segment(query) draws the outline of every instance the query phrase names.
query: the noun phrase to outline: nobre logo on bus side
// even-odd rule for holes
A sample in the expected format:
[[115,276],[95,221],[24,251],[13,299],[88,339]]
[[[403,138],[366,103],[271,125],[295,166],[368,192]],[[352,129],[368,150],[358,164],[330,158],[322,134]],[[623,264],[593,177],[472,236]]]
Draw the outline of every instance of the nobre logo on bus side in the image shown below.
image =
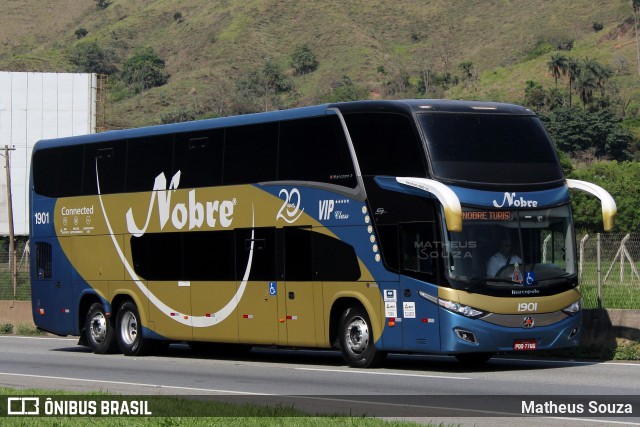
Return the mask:
[[508,207],[514,206],[515,207],[537,207],[539,201],[533,200],[528,200],[521,196],[518,198],[516,198],[516,194],[514,191],[513,193],[505,192],[503,200],[501,204],[496,200],[494,198],[493,203],[494,207],[500,208],[507,204]]
[[215,228],[217,223],[224,228],[230,227],[233,220],[234,207],[237,199],[220,201],[219,200],[202,202],[196,201],[196,189],[189,191],[188,204],[178,202],[172,209],[171,202],[172,193],[178,189],[181,171],[178,171],[172,178],[167,189],[167,181],[164,173],[160,173],[155,179],[144,227],[140,228],[136,225],[131,207],[127,212],[126,217],[128,231],[136,237],[142,236],[148,228],[156,197],[158,201],[158,211],[160,222],[160,229],[164,228],[170,217],[173,227],[179,230],[184,228],[188,224],[188,229],[200,228],[205,224],[210,228]]

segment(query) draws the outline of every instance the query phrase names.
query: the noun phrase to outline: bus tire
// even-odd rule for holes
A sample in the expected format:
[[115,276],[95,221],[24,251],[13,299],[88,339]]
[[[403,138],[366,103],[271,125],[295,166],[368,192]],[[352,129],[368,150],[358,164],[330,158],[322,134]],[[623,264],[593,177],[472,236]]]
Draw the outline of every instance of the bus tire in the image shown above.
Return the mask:
[[86,342],[93,351],[97,354],[115,353],[117,349],[117,342],[114,336],[114,330],[111,318],[107,316],[101,303],[97,302],[91,305],[86,317],[84,330]]
[[120,349],[123,354],[129,356],[140,356],[148,354],[153,350],[154,342],[143,337],[142,322],[137,307],[133,301],[127,300],[122,303],[119,308],[117,313],[116,324],[117,341]]
[[342,356],[349,366],[361,368],[371,368],[380,365],[386,357],[386,352],[380,351],[375,348],[373,336],[373,331],[370,320],[365,310],[360,307],[349,307],[342,315],[339,327],[339,340]]
[[482,364],[486,362],[491,359],[494,355],[494,353],[488,352],[481,352],[479,353],[466,353],[456,354],[455,357],[460,363],[467,365],[477,365]]

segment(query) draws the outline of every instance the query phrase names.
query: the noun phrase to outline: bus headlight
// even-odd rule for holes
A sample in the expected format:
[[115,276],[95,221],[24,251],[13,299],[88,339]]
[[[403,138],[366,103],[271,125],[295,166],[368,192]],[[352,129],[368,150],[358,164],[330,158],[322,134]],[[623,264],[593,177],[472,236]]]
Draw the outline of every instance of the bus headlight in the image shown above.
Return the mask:
[[562,310],[565,313],[570,315],[574,315],[581,311],[581,300],[578,300]]
[[485,314],[485,313],[472,307],[464,305],[450,301],[438,298],[438,304],[442,307],[454,313],[463,315],[470,318],[476,318],[480,317]]

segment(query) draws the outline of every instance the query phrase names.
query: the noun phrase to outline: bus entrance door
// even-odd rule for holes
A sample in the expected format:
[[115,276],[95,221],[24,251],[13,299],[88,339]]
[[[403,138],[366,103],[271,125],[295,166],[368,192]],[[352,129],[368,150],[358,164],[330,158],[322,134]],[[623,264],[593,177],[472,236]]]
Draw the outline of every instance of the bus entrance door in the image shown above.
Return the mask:
[[[286,309],[284,319],[286,324],[287,338],[287,345],[294,346],[316,346],[315,313],[323,311],[315,309],[316,301],[322,301],[322,295],[319,283],[305,282],[285,282],[284,291],[285,305]],[[315,295],[316,288],[320,295]]]
[[281,291],[280,284],[276,281],[275,234],[275,228],[258,228],[254,229],[237,229],[235,233],[236,237],[236,275],[239,287],[245,287],[237,307],[239,339],[240,343],[264,344],[269,345],[278,344],[278,295]]
[[279,253],[283,255],[279,259],[281,284],[282,288],[277,290],[282,293],[279,298],[280,304],[279,316],[280,328],[280,340],[283,345],[296,346],[317,346],[316,324],[323,324],[315,319],[316,313],[322,313],[322,286],[321,282],[316,281],[313,272],[313,255],[312,246],[313,234],[310,228],[285,227],[279,235]]

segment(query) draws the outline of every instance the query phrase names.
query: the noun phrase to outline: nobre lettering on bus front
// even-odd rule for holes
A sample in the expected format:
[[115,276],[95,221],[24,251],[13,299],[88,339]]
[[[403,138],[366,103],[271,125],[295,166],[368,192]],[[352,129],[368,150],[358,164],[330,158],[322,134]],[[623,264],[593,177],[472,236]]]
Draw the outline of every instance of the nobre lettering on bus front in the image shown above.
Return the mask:
[[196,189],[190,190],[188,196],[188,204],[178,203],[172,207],[171,203],[172,193],[178,189],[181,171],[178,171],[172,178],[167,189],[167,181],[164,173],[160,173],[155,179],[144,227],[140,228],[136,225],[132,208],[127,211],[126,218],[128,231],[136,237],[142,236],[146,231],[150,222],[156,197],[158,201],[158,212],[160,223],[160,229],[163,229],[171,217],[172,226],[181,231],[188,224],[189,230],[202,227],[205,223],[210,228],[215,228],[218,222],[223,229],[230,227],[233,220],[234,207],[237,199],[220,201],[218,200],[201,202],[196,200]]
[[509,207],[513,206],[518,207],[538,207],[538,201],[534,200],[528,200],[521,196],[518,199],[515,192],[510,193],[505,191],[504,196],[501,205],[497,200],[493,199],[493,206],[498,208],[502,208],[505,204]]

